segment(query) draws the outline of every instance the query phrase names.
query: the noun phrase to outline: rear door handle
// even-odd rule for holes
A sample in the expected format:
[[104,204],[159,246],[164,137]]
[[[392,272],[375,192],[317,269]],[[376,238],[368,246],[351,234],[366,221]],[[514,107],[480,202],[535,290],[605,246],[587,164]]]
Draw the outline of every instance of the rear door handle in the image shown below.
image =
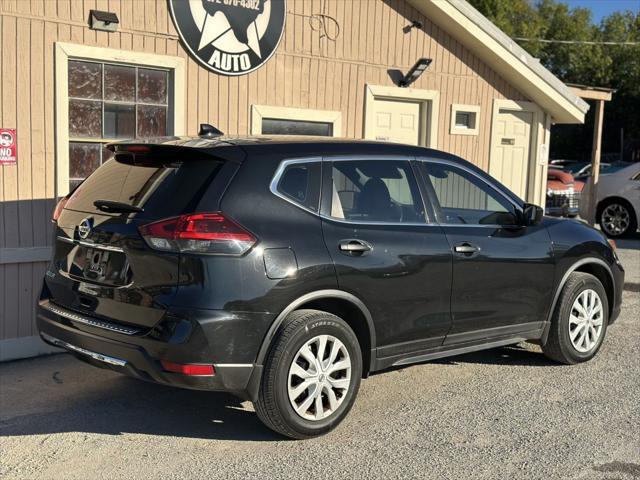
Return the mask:
[[372,250],[372,246],[368,243],[362,240],[354,239],[350,239],[346,240],[339,241],[339,248],[342,253],[353,256],[361,256]]
[[459,244],[454,247],[454,251],[459,254],[465,255],[466,256],[470,256],[480,251],[480,247],[471,244],[467,242],[462,242],[464,243]]

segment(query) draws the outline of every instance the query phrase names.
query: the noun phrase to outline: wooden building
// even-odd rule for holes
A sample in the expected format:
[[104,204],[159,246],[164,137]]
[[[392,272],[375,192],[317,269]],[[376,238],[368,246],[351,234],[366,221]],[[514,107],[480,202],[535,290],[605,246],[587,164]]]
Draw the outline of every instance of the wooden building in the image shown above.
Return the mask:
[[[179,0],[0,0],[0,129],[15,129],[18,160],[0,165],[0,359],[19,358],[47,351],[34,330],[34,306],[51,253],[52,235],[51,214],[57,198],[62,196],[107,158],[101,144],[123,137],[157,135],[195,135],[201,122],[208,122],[228,134],[307,133],[404,142],[429,146],[457,154],[485,169],[526,200],[543,205],[545,196],[550,123],[582,123],[588,106],[464,0],[285,0],[222,0],[211,18],[229,20],[234,33],[234,11],[247,6],[270,10],[270,20],[260,23],[264,10],[255,21],[255,33],[244,39],[242,31],[226,45],[249,47],[261,59],[256,66],[247,56],[198,58],[199,53],[219,40],[191,47],[182,28],[177,28]],[[401,87],[402,79],[419,59],[431,60],[424,72],[408,87]],[[217,0],[190,3],[194,19],[211,14],[195,9],[212,8]],[[259,45],[269,34],[274,40],[264,48]],[[282,11],[283,25],[271,20]],[[230,72],[219,74],[213,67]]]

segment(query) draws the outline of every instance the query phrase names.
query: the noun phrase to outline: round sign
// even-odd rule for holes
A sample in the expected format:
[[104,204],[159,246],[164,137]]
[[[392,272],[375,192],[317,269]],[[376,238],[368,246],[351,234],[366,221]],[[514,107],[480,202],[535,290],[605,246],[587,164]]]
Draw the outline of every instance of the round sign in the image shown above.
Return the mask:
[[267,61],[275,52],[284,31],[286,11],[286,0],[169,0],[171,15],[181,40],[194,58],[206,68],[220,74],[233,76],[246,74],[255,70]]

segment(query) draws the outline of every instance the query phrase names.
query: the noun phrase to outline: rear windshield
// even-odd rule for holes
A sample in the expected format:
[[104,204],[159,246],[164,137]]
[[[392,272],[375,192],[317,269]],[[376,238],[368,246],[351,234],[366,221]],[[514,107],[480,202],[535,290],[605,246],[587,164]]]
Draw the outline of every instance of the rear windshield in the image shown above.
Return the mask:
[[139,218],[160,218],[173,216],[188,212],[194,211],[202,197],[220,171],[223,162],[212,158],[205,160],[196,160],[180,163],[173,163],[146,161],[140,164],[112,159],[106,162],[84,181],[71,196],[65,208],[71,210],[106,214],[95,207],[94,202],[98,200],[116,202],[143,209],[135,215]]

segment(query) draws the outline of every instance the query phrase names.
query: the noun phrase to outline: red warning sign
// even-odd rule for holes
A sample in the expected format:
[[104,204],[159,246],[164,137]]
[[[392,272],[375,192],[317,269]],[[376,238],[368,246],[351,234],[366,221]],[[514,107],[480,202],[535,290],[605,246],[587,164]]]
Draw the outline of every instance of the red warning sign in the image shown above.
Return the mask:
[[10,129],[0,128],[0,165],[15,165],[17,161],[17,138],[16,129]]

